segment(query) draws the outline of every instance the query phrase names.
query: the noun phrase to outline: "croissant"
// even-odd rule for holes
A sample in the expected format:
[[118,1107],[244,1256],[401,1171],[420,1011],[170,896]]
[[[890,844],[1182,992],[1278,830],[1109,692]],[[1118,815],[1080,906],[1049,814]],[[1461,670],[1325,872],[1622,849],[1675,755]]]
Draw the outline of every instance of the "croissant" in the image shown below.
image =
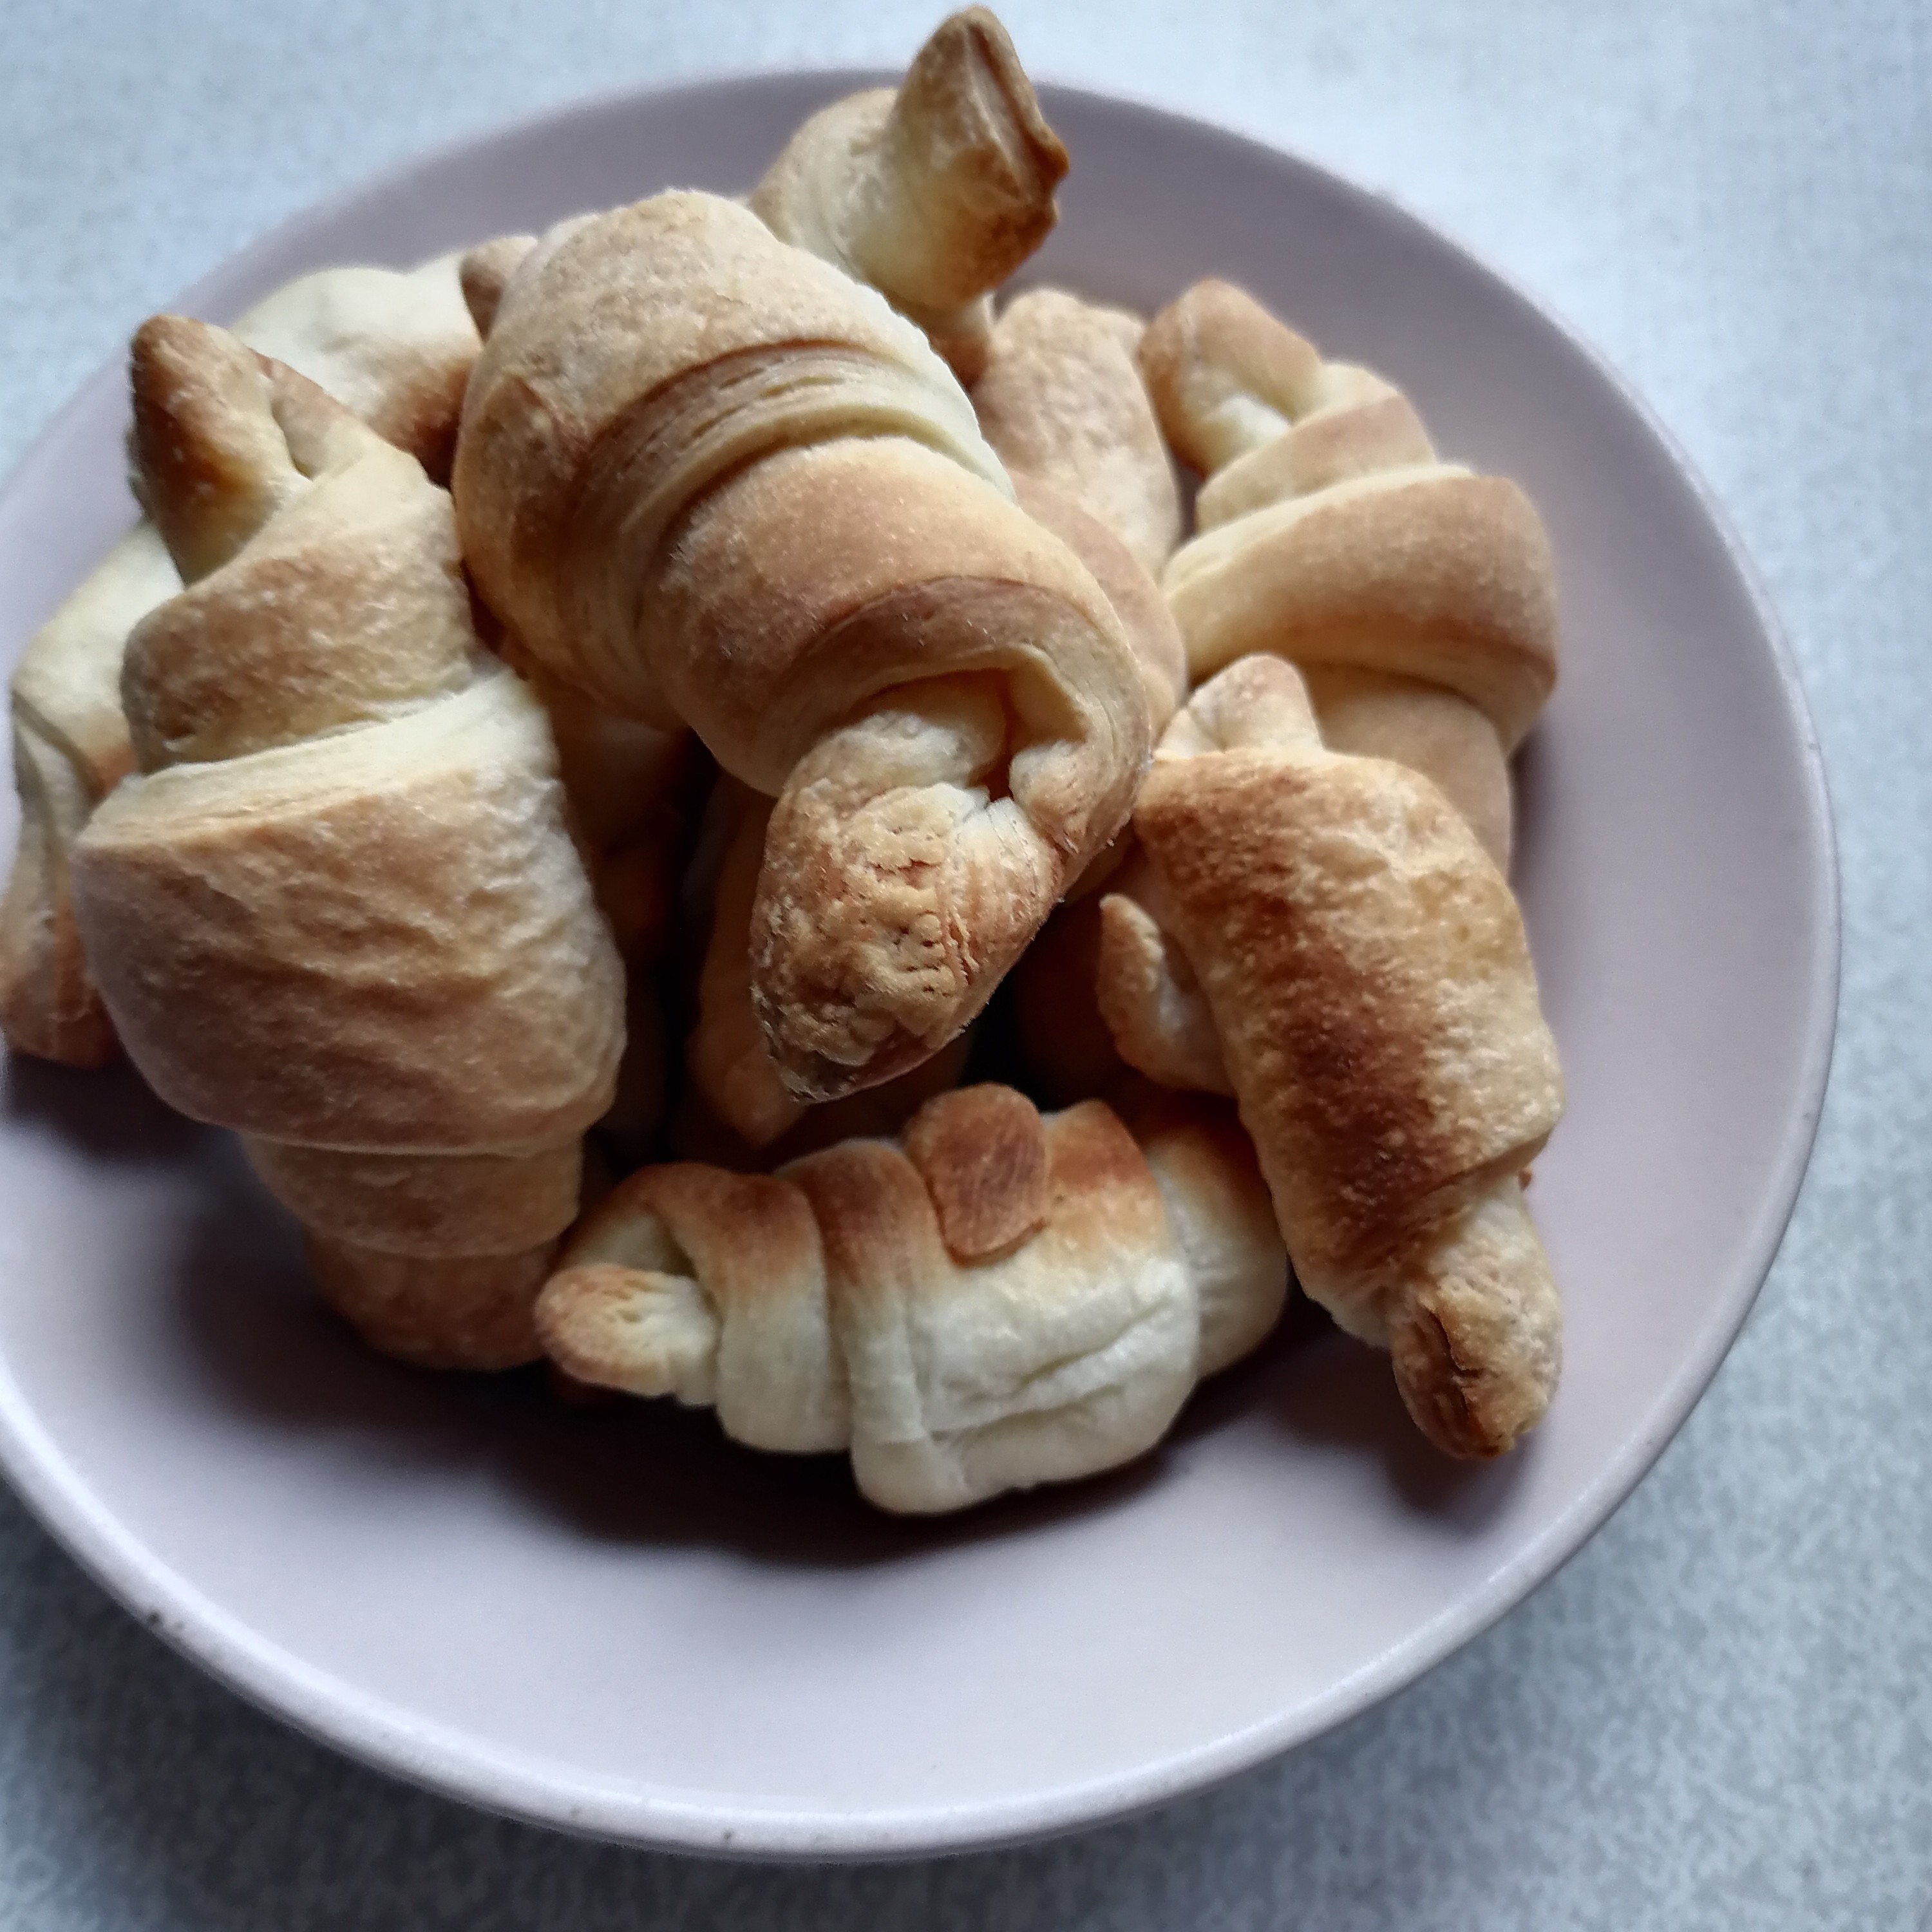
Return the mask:
[[875,287],[924,331],[964,381],[970,382],[984,365],[991,333],[990,293],[1039,248],[1058,219],[1053,192],[1069,169],[1066,151],[1047,124],[1004,28],[990,11],[976,5],[948,17],[917,52],[899,88],[862,92],[820,110],[801,127],[753,192],[749,206],[776,235]]
[[774,1064],[795,1097],[823,1101],[884,1081],[928,1058],[967,1025],[1066,886],[1124,824],[1151,735],[1139,667],[1107,596],[1066,547],[1020,510],[958,388],[913,327],[838,271],[778,242],[748,213],[715,196],[680,192],[590,220],[538,245],[506,288],[469,390],[452,482],[465,557],[483,596],[535,660],[600,704],[648,723],[689,724],[734,778],[775,800],[750,928],[752,1000]]
[[1137,1142],[1108,1108],[1093,1102],[1046,1118],[1012,1088],[980,1086],[941,1095],[916,1114],[899,1142],[849,1140],[764,1176],[688,1165],[641,1169],[586,1218],[538,1301],[538,1324],[550,1356],[572,1376],[593,1384],[715,1408],[726,1433],[754,1448],[806,1453],[848,1448],[860,1490],[881,1508],[921,1514],[959,1508],[1003,1491],[1093,1474],[1142,1454],[1163,1435],[1196,1382],[1253,1348],[1277,1318],[1286,1291],[1286,1262],[1250,1150],[1238,1130],[1204,1103],[1176,1105]]
[[146,323],[134,340],[134,446],[144,495],[188,587],[137,626],[127,648],[124,700],[140,770],[104,801],[74,848],[75,915],[109,1010],[134,1063],[164,1100],[194,1118],[237,1128],[262,1178],[304,1222],[322,1292],[381,1349],[427,1364],[495,1368],[535,1354],[531,1304],[578,1203],[582,1132],[608,1104],[621,1040],[621,969],[566,825],[554,749],[542,708],[520,680],[478,649],[448,498],[406,457],[304,380],[208,325],[165,316]]
[[1553,563],[1541,520],[1516,484],[1440,461],[1413,409],[1397,390],[1365,370],[1330,362],[1238,288],[1208,280],[1196,285],[1154,320],[1141,347],[1142,362],[1162,422],[1177,452],[1206,478],[1196,504],[1198,535],[1174,556],[1162,579],[1198,682],[1250,652],[1270,650],[1303,669],[1324,739],[1334,749],[1394,758],[1433,778],[1506,872],[1511,836],[1508,759],[1547,700],[1557,673],[1557,617]]
[[[16,1050],[83,1067],[104,1065],[116,1052],[115,1034],[90,975],[74,923],[68,884],[68,853],[88,817],[134,764],[119,694],[123,649],[134,625],[181,586],[160,535],[145,520],[128,535],[31,640],[13,679],[12,710],[15,777],[22,803],[20,841],[0,910],[0,1030]],[[338,268],[304,277],[273,292],[235,325],[241,339],[316,380],[389,440],[416,454],[435,478],[446,479],[463,389],[481,343],[459,295],[455,256],[441,257],[405,274],[372,268]]]
[[[1244,1124],[1252,1136],[1299,1280],[1348,1332],[1389,1348],[1405,1403],[1430,1439],[1454,1454],[1486,1456],[1508,1448],[1545,1411],[1561,1365],[1559,1300],[1524,1201],[1521,1178],[1560,1118],[1562,1084],[1519,911],[1502,875],[1436,785],[1400,765],[1324,749],[1299,676],[1278,658],[1243,659],[1201,687],[1167,730],[1136,809],[1135,832],[1160,887],[1160,908],[1211,1017]],[[1154,955],[1133,947],[1124,965],[1112,946],[1142,932],[1139,921],[1103,934],[1099,969],[1108,1017],[1158,976]],[[1131,1058],[1132,1035],[1117,1026],[1115,1040]]]
[[994,326],[987,365],[970,391],[983,434],[1015,478],[1030,478],[1070,499],[1113,532],[1148,574],[1157,579],[1181,538],[1181,512],[1174,470],[1136,359],[1145,325],[1127,310],[1093,304],[1061,290],[1041,287],[1018,295],[1004,308]]

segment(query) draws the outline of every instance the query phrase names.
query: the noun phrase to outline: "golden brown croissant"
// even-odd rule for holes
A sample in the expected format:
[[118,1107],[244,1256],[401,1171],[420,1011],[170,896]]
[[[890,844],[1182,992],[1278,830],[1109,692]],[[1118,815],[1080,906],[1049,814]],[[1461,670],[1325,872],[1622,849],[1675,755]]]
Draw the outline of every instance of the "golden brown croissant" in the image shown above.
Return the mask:
[[262,1177],[305,1224],[322,1288],[379,1348],[434,1364],[501,1367],[536,1352],[530,1310],[558,1237],[576,1213],[583,1130],[608,1102],[620,1042],[621,970],[567,826],[549,726],[528,687],[478,649],[448,498],[406,457],[302,378],[206,324],[163,316],[144,324],[133,346],[136,452],[145,496],[188,588],[144,619],[128,642],[123,694],[140,769],[104,802],[74,849],[75,912],[104,998],[132,1059],[163,1097],[192,1117],[236,1127]]
[[[181,585],[160,535],[146,521],[130,533],[30,642],[13,680],[12,712],[16,782],[22,801],[21,839],[0,911],[0,1029],[14,1049],[83,1067],[105,1064],[117,1044],[75,931],[68,881],[68,854],[86,818],[134,763],[119,696],[123,648],[133,626]],[[358,266],[323,271],[284,286],[245,314],[235,327],[242,339],[316,380],[389,440],[416,454],[436,479],[446,478],[464,386],[481,344],[459,294],[455,256],[442,257],[407,274]]]
[[1015,478],[1030,478],[1070,499],[1111,530],[1150,576],[1157,578],[1181,538],[1181,512],[1174,470],[1137,362],[1144,324],[1127,310],[1089,304],[1063,290],[1041,287],[1018,295],[1003,308],[994,327],[988,363],[970,392],[985,436]]
[[[1523,1199],[1521,1178],[1561,1115],[1562,1082],[1519,912],[1503,877],[1433,783],[1394,763],[1324,750],[1298,674],[1279,658],[1261,655],[1240,661],[1201,688],[1168,729],[1136,809],[1136,833],[1160,886],[1160,914],[1193,972],[1302,1285],[1349,1332],[1389,1348],[1409,1412],[1430,1439],[1454,1454],[1481,1456],[1505,1450],[1544,1412],[1560,1364],[1560,1304]],[[1132,976],[1158,976],[1145,953],[1112,958],[1104,934],[1099,973],[1123,1004],[1136,998]]]
[[1093,1102],[1045,1119],[1012,1088],[980,1086],[940,1096],[916,1114],[899,1142],[850,1140],[763,1176],[687,1165],[641,1170],[586,1219],[538,1303],[538,1323],[551,1357],[579,1380],[716,1408],[725,1432],[754,1447],[804,1453],[849,1448],[860,1490],[880,1508],[920,1514],[958,1508],[1005,1490],[1093,1474],[1142,1454],[1162,1436],[1196,1382],[1256,1346],[1278,1316],[1286,1289],[1286,1262],[1246,1138],[1208,1102],[1180,1103],[1149,1120],[1141,1145],[1106,1106]]
[[1406,398],[1368,370],[1330,362],[1238,288],[1210,280],[1190,289],[1154,320],[1142,345],[1142,360],[1162,422],[1178,453],[1207,478],[1196,505],[1199,534],[1174,556],[1162,580],[1198,681],[1250,652],[1268,650],[1301,667],[1326,740],[1334,748],[1394,758],[1435,778],[1506,871],[1511,829],[1507,760],[1546,701],[1557,673],[1557,616],[1553,566],[1546,532],[1530,501],[1515,484],[1441,461]]
[[487,602],[550,672],[627,716],[692,726],[728,773],[775,800],[751,927],[753,1000],[772,1059],[796,1097],[826,1100],[890,1078],[934,1054],[969,1022],[1060,894],[1124,822],[1150,737],[1140,670],[1106,596],[1068,548],[1018,508],[961,390],[915,330],[876,296],[716,196],[674,193],[578,224],[538,245],[506,290],[468,394],[453,481],[465,558]]
[[973,6],[944,20],[916,56],[899,88],[866,91],[833,104],[805,122],[754,191],[749,205],[780,238],[809,251],[874,287],[928,334],[936,349],[970,382],[984,365],[990,334],[990,294],[1041,244],[1057,220],[1053,193],[1069,167],[1066,151],[1048,125],[1004,27],[986,8]]

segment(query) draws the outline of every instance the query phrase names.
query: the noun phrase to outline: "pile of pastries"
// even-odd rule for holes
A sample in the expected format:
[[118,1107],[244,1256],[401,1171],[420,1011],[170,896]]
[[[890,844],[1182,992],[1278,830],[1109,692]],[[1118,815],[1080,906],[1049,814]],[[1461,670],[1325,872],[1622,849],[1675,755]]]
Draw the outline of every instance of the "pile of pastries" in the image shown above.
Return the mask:
[[1522,1184],[1561,1112],[1562,1079],[1508,874],[1511,754],[1554,683],[1557,616],[1548,541],[1521,490],[1438,458],[1408,399],[1217,280],[1186,289],[1150,322],[1048,286],[992,301],[1052,229],[1067,160],[999,22],[975,7],[939,27],[898,88],[842,100],[803,124],[746,202],[678,190],[396,272],[350,267],[304,278],[225,328],[157,316],[132,340],[130,470],[143,520],[31,642],[12,686],[21,839],[0,916],[0,1022],[14,1051],[94,1067],[122,1051],[171,1105],[237,1132],[262,1181],[302,1222],[320,1291],[377,1349],[424,1365],[494,1370],[548,1357],[576,1382],[712,1407],[730,1436],[770,1451],[848,1451],[859,1489],[886,1509],[931,1512],[1118,1465],[1158,1441],[1196,1385],[1267,1335],[1294,1279],[1346,1331],[1385,1350],[1415,1423],[1451,1455],[1503,1452],[1543,1415],[1558,1373],[1561,1312]]

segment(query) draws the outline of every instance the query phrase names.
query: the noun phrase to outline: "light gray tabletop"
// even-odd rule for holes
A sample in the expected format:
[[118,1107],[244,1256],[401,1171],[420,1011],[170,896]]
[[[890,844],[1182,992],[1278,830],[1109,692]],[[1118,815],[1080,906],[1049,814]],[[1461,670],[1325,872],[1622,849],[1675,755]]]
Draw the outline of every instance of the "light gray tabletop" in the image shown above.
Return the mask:
[[[1299,9],[1241,0],[1017,0],[1004,14],[1035,74],[1152,99],[1286,146],[1392,194],[1500,266],[1599,346],[1648,399],[1711,484],[1757,564],[1801,662],[1832,776],[1844,868],[1846,968],[1837,1063],[1818,1151],[1783,1255],[1743,1338],[1679,1439],[1606,1529],[1528,1604],[1406,1694],[1288,1760],[1154,1816],[1039,1848],[890,1869],[756,1870],[622,1852],[482,1817],[352,1766],[241,1705],[126,1618],[0,1491],[0,1923],[42,1930],[598,1927],[1134,1928],[1792,1928],[1925,1932],[1932,1916],[1932,14],[1912,0],[1582,0],[1558,8],[1520,0],[1348,0]],[[56,10],[9,0],[0,93],[0,470],[143,314],[279,218],[408,153],[593,91],[748,67],[901,64],[938,16],[937,4],[722,4],[208,0],[191,10],[81,0]]]

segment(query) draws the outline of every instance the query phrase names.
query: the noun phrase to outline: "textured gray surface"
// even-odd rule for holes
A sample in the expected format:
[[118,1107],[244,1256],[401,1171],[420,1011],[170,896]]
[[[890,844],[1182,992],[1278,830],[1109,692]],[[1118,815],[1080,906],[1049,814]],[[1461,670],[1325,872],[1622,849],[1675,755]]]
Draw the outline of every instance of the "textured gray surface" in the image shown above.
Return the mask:
[[[1291,1760],[1153,1817],[1047,1846],[928,1865],[849,1871],[740,1869],[595,1848],[482,1818],[357,1769],[240,1706],[125,1618],[0,1492],[0,1924],[46,1929],[600,1927],[1318,1929],[1932,1928],[1932,1322],[1925,1318],[1932,1077],[1932,737],[1927,730],[1932,494],[1932,16],[1909,0],[1816,8],[1795,0],[1585,0],[1561,10],[1519,0],[1340,0],[1318,10],[1232,0],[1009,6],[1014,34],[1035,72],[1157,100],[1283,143],[1391,192],[1502,266],[1596,343],[1646,396],[1712,485],[1756,560],[1802,664],[1833,782],[1845,878],[1845,983],[1838,1056],[1818,1153],[1786,1248],[1745,1335],[1678,1442],[1610,1527],[1528,1604],[1408,1693]],[[578,1],[254,4],[14,4],[1,86],[0,469],[142,314],[276,219],[408,152],[593,90],[732,68],[902,61],[937,13],[927,4],[655,9]]]

